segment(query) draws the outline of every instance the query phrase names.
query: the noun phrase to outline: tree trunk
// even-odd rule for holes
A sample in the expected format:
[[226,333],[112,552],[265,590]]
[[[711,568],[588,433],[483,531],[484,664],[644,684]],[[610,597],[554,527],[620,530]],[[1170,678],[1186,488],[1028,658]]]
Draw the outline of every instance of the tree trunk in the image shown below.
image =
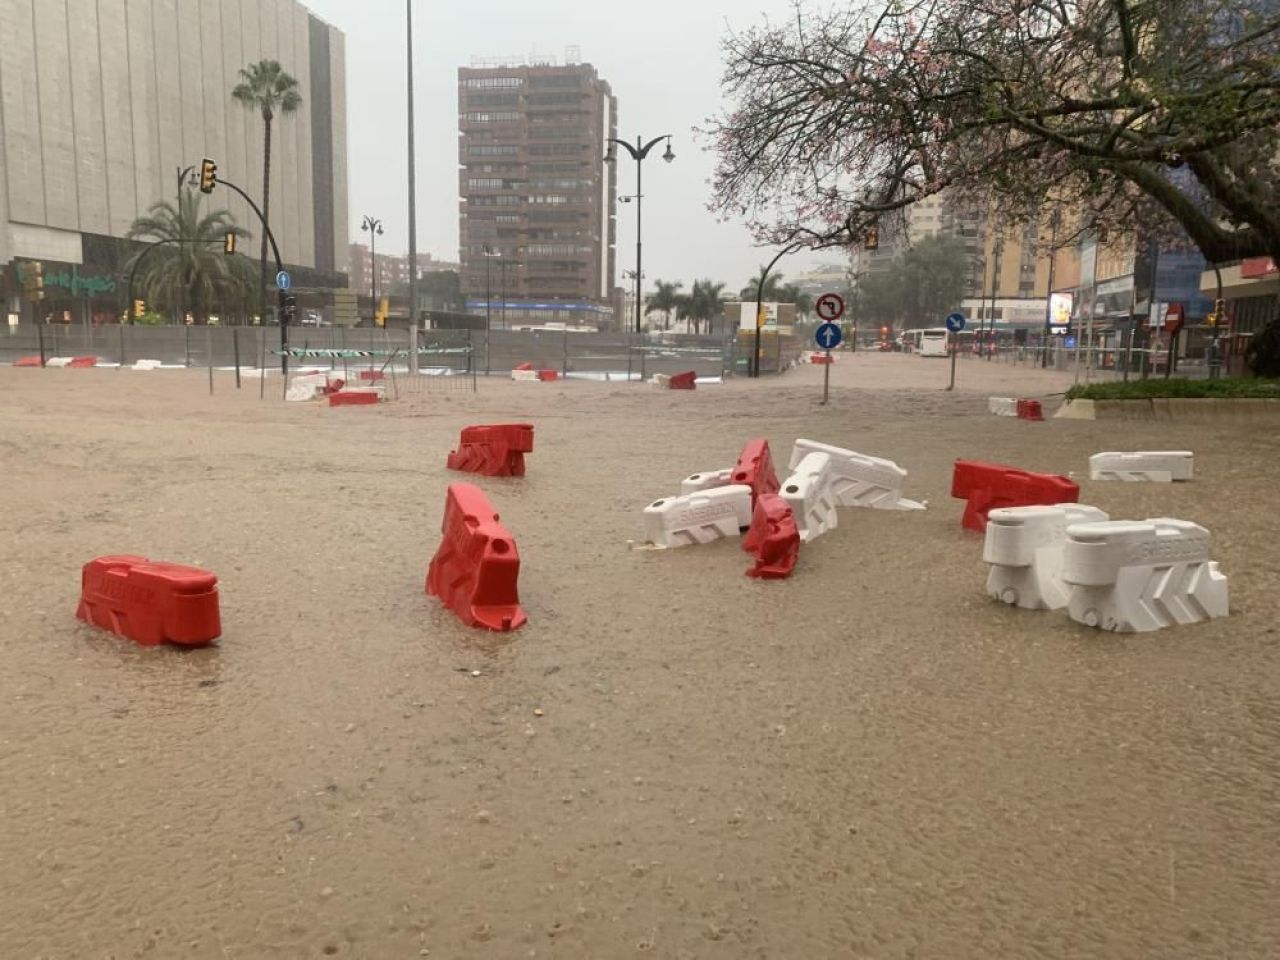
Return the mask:
[[265,323],[267,314],[266,308],[267,266],[268,243],[267,227],[269,223],[270,195],[269,181],[271,157],[272,123],[270,115],[264,113],[264,165],[262,209],[263,219],[260,253],[260,274],[259,307],[260,322]]

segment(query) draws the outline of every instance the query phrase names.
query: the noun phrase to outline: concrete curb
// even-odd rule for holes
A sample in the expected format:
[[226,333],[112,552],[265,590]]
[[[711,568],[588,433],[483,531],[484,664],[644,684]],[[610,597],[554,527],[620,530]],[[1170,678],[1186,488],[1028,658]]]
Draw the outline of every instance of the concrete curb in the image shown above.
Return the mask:
[[1264,398],[1146,398],[1131,400],[1073,400],[1065,402],[1055,415],[1056,418],[1072,419],[1176,421],[1181,422],[1247,421],[1260,420],[1269,422],[1280,418],[1280,399]]

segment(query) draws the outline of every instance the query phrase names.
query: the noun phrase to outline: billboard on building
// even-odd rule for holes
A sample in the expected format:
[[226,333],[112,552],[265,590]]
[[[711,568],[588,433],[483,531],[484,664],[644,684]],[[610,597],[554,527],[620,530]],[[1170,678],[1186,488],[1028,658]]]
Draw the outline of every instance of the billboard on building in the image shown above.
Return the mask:
[[1069,329],[1073,307],[1073,294],[1065,292],[1055,292],[1050,295],[1049,305],[1050,317],[1050,333],[1059,335],[1067,333]]

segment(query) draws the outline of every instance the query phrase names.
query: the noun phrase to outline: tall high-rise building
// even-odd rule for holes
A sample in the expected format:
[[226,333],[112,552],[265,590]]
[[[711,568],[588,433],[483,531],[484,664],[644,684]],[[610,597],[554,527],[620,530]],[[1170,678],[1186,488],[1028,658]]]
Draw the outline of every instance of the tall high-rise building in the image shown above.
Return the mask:
[[[125,239],[132,222],[158,201],[176,202],[180,175],[207,156],[218,163],[218,174],[261,201],[264,120],[230,96],[241,68],[261,60],[277,60],[297,81],[302,105],[290,116],[277,112],[273,125],[270,225],[298,289],[345,287],[348,249],[345,42],[342,32],[319,19],[297,0],[208,0],[198,3],[151,0],[0,0],[0,220],[0,267],[5,266],[1,306],[28,315],[14,276],[30,260],[43,264],[46,315],[59,319],[114,319],[124,307],[122,268],[137,246]],[[256,260],[260,224],[244,202],[225,188],[201,200],[203,210],[225,208],[251,236],[239,249]]]
[[590,64],[512,64],[463,68],[458,70],[461,285],[470,313],[489,313],[494,325],[528,326],[555,323],[581,327],[605,327],[614,323],[615,228],[616,198],[614,165],[605,163],[609,138],[615,136],[617,106],[609,86]]

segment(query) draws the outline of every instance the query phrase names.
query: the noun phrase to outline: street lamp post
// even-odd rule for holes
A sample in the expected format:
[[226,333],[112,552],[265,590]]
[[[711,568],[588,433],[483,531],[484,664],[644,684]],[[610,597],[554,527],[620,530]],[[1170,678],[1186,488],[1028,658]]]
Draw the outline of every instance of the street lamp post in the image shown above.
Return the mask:
[[491,322],[492,318],[491,313],[492,292],[491,275],[491,263],[493,259],[501,257],[501,251],[495,251],[486,243],[483,248],[482,255],[485,259],[486,269],[486,331],[491,330]]
[[361,231],[370,233],[371,267],[371,285],[372,317],[375,327],[378,307],[377,298],[377,273],[376,250],[376,237],[383,234],[382,220],[365,215],[362,220]]
[[[635,333],[642,333],[641,317],[642,251],[642,219],[641,215],[642,193],[642,163],[654,146],[665,139],[666,148],[662,158],[669,163],[676,159],[671,147],[671,135],[661,135],[644,144],[643,138],[638,137],[634,146],[627,142],[616,138],[609,138],[608,143],[623,146],[636,162],[636,170],[637,176],[635,198],[637,213],[636,265],[634,272],[636,284]],[[606,162],[614,162],[617,154],[611,149],[605,158]]]

